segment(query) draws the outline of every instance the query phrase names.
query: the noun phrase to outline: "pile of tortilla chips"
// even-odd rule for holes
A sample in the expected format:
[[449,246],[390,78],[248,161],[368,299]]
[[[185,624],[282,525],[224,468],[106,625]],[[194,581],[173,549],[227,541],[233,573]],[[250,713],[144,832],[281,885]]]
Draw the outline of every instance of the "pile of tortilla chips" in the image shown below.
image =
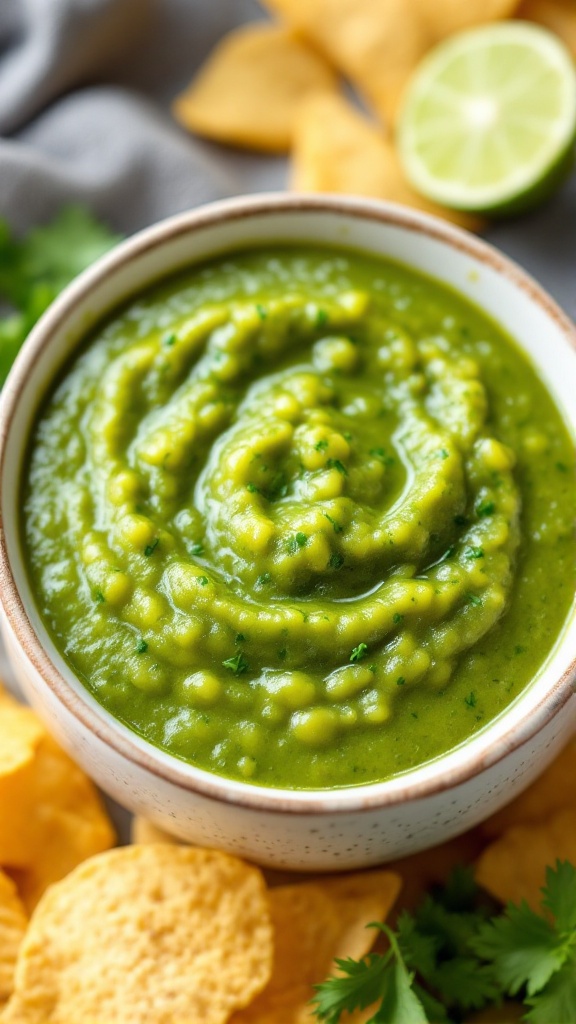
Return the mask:
[[[549,769],[510,806],[464,836],[381,869],[315,878],[265,872],[229,854],[187,846],[144,819],[134,820],[133,845],[115,849],[116,836],[95,788],[77,766],[62,752],[30,709],[20,706],[0,688],[0,1024],[284,1024],[310,1024],[315,1019],[309,1005],[315,986],[332,972],[335,958],[361,958],[370,951],[378,933],[366,925],[415,905],[432,884],[445,881],[455,864],[476,862],[479,881],[500,900],[525,899],[536,905],[546,866],[560,856],[576,862],[576,814],[571,805],[576,756],[576,741],[572,742]],[[361,1024],[371,1016],[370,1009],[347,1018],[347,1024]]]
[[[292,153],[291,185],[300,191],[347,193],[395,201],[444,216],[472,230],[480,226],[479,219],[441,208],[417,194],[406,182],[394,145],[394,124],[403,92],[418,62],[435,43],[464,28],[512,17],[534,20],[559,35],[576,55],[576,3],[572,0],[262,0],[278,21],[258,22],[233,31],[220,42],[184,93],[174,101],[174,114],[185,128],[213,140],[267,152]],[[346,98],[343,85],[354,91],[358,104]]]

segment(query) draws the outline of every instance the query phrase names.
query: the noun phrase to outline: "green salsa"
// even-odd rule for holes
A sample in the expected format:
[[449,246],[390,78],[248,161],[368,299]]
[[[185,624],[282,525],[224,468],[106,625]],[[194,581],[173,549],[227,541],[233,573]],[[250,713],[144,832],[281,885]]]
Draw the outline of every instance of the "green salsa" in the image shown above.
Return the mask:
[[59,650],[95,698],[115,716],[153,744],[206,770],[258,784],[296,789],[340,787],[383,780],[423,764],[462,743],[496,717],[534,677],[556,642],[573,602],[575,586],[574,446],[555,404],[526,357],[494,321],[449,289],[400,265],[345,250],[282,247],[229,256],[163,281],[126,305],[97,329],[51,391],[34,427],[23,497],[23,538],[37,604]]

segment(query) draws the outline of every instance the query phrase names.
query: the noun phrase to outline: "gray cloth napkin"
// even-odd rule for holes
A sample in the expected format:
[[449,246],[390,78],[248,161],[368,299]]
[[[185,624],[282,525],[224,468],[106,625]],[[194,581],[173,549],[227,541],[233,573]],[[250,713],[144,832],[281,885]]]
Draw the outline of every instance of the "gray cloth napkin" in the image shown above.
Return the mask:
[[[173,95],[184,86],[219,36],[227,29],[249,18],[262,17],[262,11],[250,0],[40,0],[0,0],[0,211],[19,231],[50,217],[66,202],[83,201],[120,231],[128,233],[164,217],[207,201],[246,190],[244,178],[256,161],[247,155],[233,157],[224,149],[188,137],[170,118],[168,104]],[[273,161],[262,161],[252,187],[268,187],[261,177],[271,170],[270,183],[275,186]]]
[[[284,187],[285,162],[238,151],[189,137],[170,118],[169,101],[187,82],[221,35],[246,20],[260,19],[266,15],[256,0],[0,0],[0,211],[19,231],[51,217],[65,202],[84,201],[118,231],[129,233],[165,216],[222,196]],[[530,215],[492,227],[487,237],[529,269],[576,319],[576,179],[575,175],[548,205]]]

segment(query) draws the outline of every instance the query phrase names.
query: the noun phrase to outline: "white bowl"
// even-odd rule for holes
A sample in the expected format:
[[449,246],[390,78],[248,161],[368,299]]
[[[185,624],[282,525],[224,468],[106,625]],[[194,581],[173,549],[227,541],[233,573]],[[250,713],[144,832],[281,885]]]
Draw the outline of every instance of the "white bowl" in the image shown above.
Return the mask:
[[486,244],[436,219],[406,209],[369,201],[281,194],[229,200],[172,218],[127,240],[73,282],[44,315],[24,345],[3,391],[0,427],[0,584],[4,632],[9,654],[24,691],[61,743],[103,789],[123,804],[189,841],[230,850],[266,865],[296,869],[334,870],[375,864],[438,843],[478,823],[522,790],[553,758],[576,726],[576,618],[574,607],[558,644],[532,683],[499,718],[463,746],[403,776],[382,783],[331,791],[293,791],[263,788],[222,778],[184,763],[146,742],[111,716],[94,700],[59,654],[38,613],[23,562],[19,536],[18,488],[31,427],[40,401],[54,375],[92,325],[121,302],[168,273],[225,252],[251,245],[292,241],[344,245],[399,260],[452,286],[495,318],[515,339],[536,365],[572,432],[576,437],[576,331],[554,303],[524,272]]

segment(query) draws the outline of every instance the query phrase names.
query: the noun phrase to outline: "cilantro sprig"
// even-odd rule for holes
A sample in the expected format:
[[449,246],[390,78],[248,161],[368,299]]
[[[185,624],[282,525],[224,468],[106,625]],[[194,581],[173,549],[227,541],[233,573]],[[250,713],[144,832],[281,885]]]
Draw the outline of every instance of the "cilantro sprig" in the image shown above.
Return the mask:
[[540,915],[525,904],[509,904],[498,915],[467,869],[457,870],[444,888],[426,898],[414,914],[401,913],[394,932],[385,924],[374,925],[387,937],[387,950],[370,954],[359,961],[337,959],[338,974],[317,986],[313,1004],[317,1018],[330,1024],[339,1024],[343,1013],[375,1008],[367,1024],[460,1024],[473,1011],[500,1004],[507,997],[524,1000],[524,1020],[530,1024],[572,1024],[576,1019],[576,870],[569,862],[557,862],[555,868],[547,868]]
[[33,230],[23,239],[15,239],[6,221],[0,220],[0,307],[4,313],[0,315],[0,385],[2,385],[25,337],[48,306],[69,282],[115,244],[120,239],[105,226],[96,220],[89,211],[78,205],[64,207],[53,221]]

